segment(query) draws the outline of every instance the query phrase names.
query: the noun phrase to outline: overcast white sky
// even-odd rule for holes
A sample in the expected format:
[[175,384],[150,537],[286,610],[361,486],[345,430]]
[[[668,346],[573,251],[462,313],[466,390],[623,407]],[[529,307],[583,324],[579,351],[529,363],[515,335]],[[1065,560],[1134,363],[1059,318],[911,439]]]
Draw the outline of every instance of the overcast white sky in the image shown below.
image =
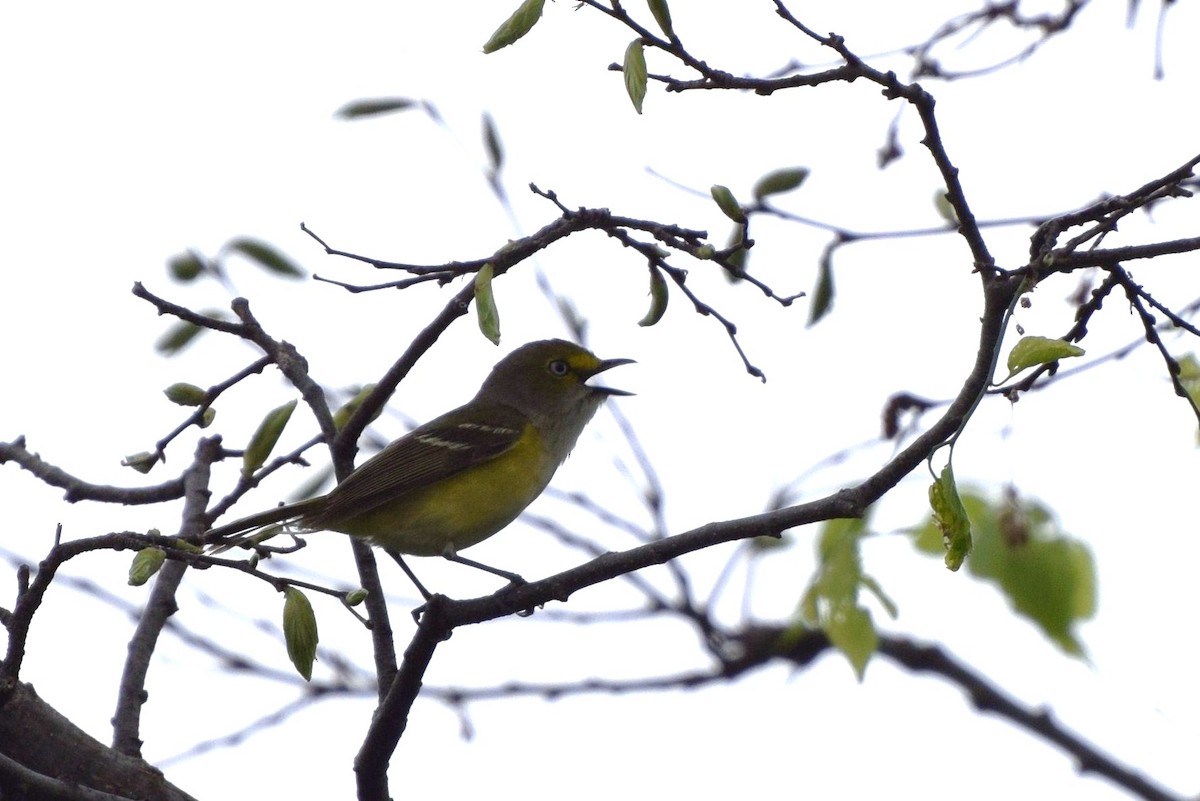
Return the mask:
[[[438,4],[9,4],[0,13],[0,226],[6,270],[0,328],[0,440],[23,435],[43,457],[93,482],[140,483],[119,459],[149,447],[181,418],[159,391],[176,380],[211,385],[256,357],[244,344],[204,341],[177,360],[162,360],[150,347],[166,323],[128,292],[134,280],[190,306],[228,306],[229,294],[217,286],[183,289],[165,279],[165,259],[188,246],[212,255],[228,238],[247,234],[273,242],[311,271],[345,280],[379,281],[366,269],[325,256],[298,228],[303,220],[336,247],[405,262],[478,258],[554,219],[554,209],[523,189],[530,180],[576,204],[708,229],[722,242],[729,225],[712,204],[646,174],[646,166],[695,189],[723,182],[743,196],[762,172],[798,163],[812,168],[810,183],[780,204],[801,215],[868,231],[934,226],[937,179],[919,144],[915,114],[901,118],[906,159],[880,174],[873,159],[896,108],[863,82],[767,98],[651,92],[637,117],[611,64],[631,37],[590,10],[554,2],[527,41],[487,58],[478,49],[516,1]],[[1063,528],[1092,545],[1099,569],[1100,614],[1081,631],[1091,662],[1069,661],[1009,611],[998,593],[913,552],[903,536],[882,536],[866,547],[867,566],[901,606],[897,622],[875,613],[882,629],[942,644],[1028,704],[1049,704],[1061,722],[1178,793],[1196,793],[1200,711],[1194,626],[1196,543],[1189,505],[1197,480],[1194,421],[1149,350],[1016,404],[985,404],[955,455],[958,479],[996,491],[1009,481],[1058,510]],[[394,795],[675,796],[921,793],[925,798],[1126,797],[1101,781],[1078,778],[1064,756],[1001,722],[976,717],[956,689],[876,660],[860,686],[843,660],[829,657],[796,676],[779,668],[706,692],[481,703],[471,708],[472,741],[460,737],[461,721],[436,703],[420,702],[393,764]],[[964,246],[950,237],[859,245],[839,255],[836,314],[809,330],[804,302],[786,311],[695,269],[693,285],[739,325],[750,358],[769,374],[765,386],[746,376],[720,328],[676,301],[659,327],[638,329],[645,306],[645,266],[602,235],[589,235],[544,252],[535,265],[591,319],[590,343],[599,354],[638,359],[611,382],[639,393],[621,401],[664,480],[672,530],[761,511],[774,489],[835,451],[876,437],[881,404],[895,390],[946,398],[972,358],[979,302]],[[1194,156],[1196,53],[1180,31],[1196,31],[1196,8],[1178,3],[1167,31],[1165,82],[1153,82],[1153,13],[1126,31],[1124,2],[1086,10],[1073,33],[1009,72],[948,87],[931,81],[946,141],[981,219],[1052,213],[1140,185]],[[540,615],[456,632],[426,679],[435,686],[655,675],[704,665],[692,631],[666,624],[569,628]],[[444,289],[352,296],[324,284],[271,282],[242,262],[232,278],[272,334],[295,343],[328,387],[372,380],[449,297]],[[369,700],[331,699],[236,747],[171,764],[167,776],[199,798],[236,797],[235,782],[266,782],[278,796],[350,798],[351,761],[372,708]],[[53,589],[35,627],[24,675],[47,700],[104,741],[130,622],[124,614],[64,586]],[[294,686],[227,676],[169,638],[153,668],[143,739],[152,762],[243,726],[296,696]],[[464,319],[400,389],[393,409],[421,421],[468,397],[502,351],[564,331],[533,286],[533,264],[496,283],[504,337],[499,353]],[[674,9],[677,28],[709,62],[738,73],[827,58],[776,21],[766,0],[693,1]],[[36,562],[62,521],[66,537],[178,524],[173,511],[63,507],[58,495],[9,465],[0,472],[6,523],[0,546]],[[276,594],[241,577],[191,577],[179,621],[285,670],[283,647],[234,616],[198,604],[201,593],[254,619],[278,617]],[[812,28],[842,32],[857,53],[871,54],[920,40],[956,5],[849,2],[813,11]],[[601,414],[555,482],[636,516],[635,493],[612,463],[628,457],[612,420]],[[751,265],[783,294],[812,287],[822,235],[763,224]],[[800,530],[792,550],[761,567],[752,608],[763,617],[786,618],[811,572],[813,531]],[[534,577],[572,566],[579,558],[519,523],[470,554]],[[275,375],[265,375],[218,411],[227,441],[243,442],[261,413],[291,396]],[[510,159],[505,173],[519,228],[509,222],[481,179],[480,112],[494,114]],[[448,128],[415,114],[350,124],[332,112],[353,98],[399,95],[433,100]],[[1067,281],[1042,287],[1020,320],[1029,333],[1057,336],[1070,325]],[[1121,244],[1195,234],[1195,208],[1182,203],[1129,223]],[[1197,295],[1190,256],[1135,269],[1162,300],[1181,304]],[[330,534],[287,565],[348,585],[354,575],[345,545]],[[887,533],[924,518],[926,475],[917,475],[877,510],[876,527]],[[865,475],[891,453],[881,444],[811,478],[801,489],[813,498]],[[124,586],[127,555],[81,559],[63,577],[86,576],[136,605],[146,592]],[[325,639],[367,666],[370,643],[333,604],[316,603]],[[1138,337],[1137,321],[1114,301],[1085,346],[1098,355]],[[489,589],[488,580],[419,560],[439,590],[462,597]],[[567,609],[627,608],[637,596],[622,584],[579,594]],[[613,549],[633,544],[545,498],[533,511],[573,521]],[[1005,267],[1022,262],[1027,229],[991,240]],[[728,549],[684,561],[703,588],[730,555]],[[264,485],[254,508],[284,498],[300,477]],[[159,479],[187,464],[193,440],[178,443]],[[395,576],[394,621],[403,626],[411,598]],[[1007,46],[985,37],[966,59]],[[396,437],[404,426],[385,417],[379,432]],[[0,605],[11,604],[14,581],[3,580]],[[651,53],[650,72],[675,69]]]

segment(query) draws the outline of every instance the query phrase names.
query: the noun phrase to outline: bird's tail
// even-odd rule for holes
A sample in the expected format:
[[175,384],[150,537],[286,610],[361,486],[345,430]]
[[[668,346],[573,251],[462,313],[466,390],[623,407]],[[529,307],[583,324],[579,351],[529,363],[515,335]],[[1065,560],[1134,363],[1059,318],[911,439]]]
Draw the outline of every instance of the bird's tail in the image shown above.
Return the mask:
[[280,523],[297,522],[319,510],[319,503],[324,498],[315,498],[291,504],[283,505],[248,516],[209,530],[203,537],[205,549],[212,553],[219,553],[235,547],[243,546],[260,535],[269,526]]

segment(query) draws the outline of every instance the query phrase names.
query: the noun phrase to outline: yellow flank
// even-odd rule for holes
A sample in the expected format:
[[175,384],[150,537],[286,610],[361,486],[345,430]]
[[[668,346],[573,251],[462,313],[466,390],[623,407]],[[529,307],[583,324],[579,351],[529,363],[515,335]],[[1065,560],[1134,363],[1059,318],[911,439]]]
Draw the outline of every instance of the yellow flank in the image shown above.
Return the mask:
[[477,543],[501,530],[516,518],[527,505],[543,491],[558,464],[548,460],[542,446],[542,438],[536,427],[527,423],[521,436],[512,447],[490,460],[476,464],[450,477],[412,491],[361,514],[328,527],[338,532],[370,539],[374,544],[410,555],[430,556],[454,553]]

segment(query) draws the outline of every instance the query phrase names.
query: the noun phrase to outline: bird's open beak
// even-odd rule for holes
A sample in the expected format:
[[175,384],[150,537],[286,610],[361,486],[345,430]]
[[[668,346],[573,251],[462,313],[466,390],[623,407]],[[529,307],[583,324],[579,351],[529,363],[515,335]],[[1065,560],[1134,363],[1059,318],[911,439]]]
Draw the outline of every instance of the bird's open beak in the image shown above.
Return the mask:
[[[624,358],[603,360],[591,373],[587,378],[589,379],[598,374],[618,366],[635,363],[635,360]],[[588,385],[591,389],[602,394],[610,396],[630,396],[635,393],[619,389],[609,387]]]

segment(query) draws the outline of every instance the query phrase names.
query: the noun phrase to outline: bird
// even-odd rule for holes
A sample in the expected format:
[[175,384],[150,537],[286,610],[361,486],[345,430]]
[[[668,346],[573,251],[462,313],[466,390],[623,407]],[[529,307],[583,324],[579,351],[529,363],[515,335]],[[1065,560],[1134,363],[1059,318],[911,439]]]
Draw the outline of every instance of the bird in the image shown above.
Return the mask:
[[504,529],[541,493],[572,450],[584,428],[608,397],[633,395],[624,390],[586,383],[596,375],[634,360],[621,358],[602,360],[583,347],[559,338],[526,343],[496,363],[472,400],[408,432],[356,468],[328,494],[277,507],[210,529],[203,537],[211,552],[252,544],[267,527],[280,524],[296,532],[334,531],[365,539],[394,557],[427,601],[430,596],[400,555],[438,556],[501,576],[513,583],[525,583],[520,575],[462,557],[459,553]]

